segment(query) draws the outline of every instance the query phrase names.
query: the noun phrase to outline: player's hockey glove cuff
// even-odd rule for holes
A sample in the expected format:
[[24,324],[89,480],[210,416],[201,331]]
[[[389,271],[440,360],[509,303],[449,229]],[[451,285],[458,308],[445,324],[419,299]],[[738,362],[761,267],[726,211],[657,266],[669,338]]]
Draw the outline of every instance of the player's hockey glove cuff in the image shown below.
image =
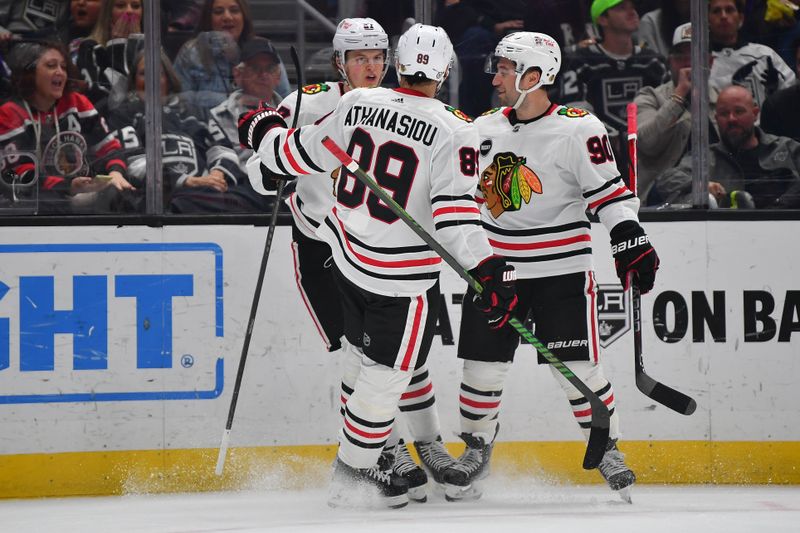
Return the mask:
[[273,108],[263,103],[260,107],[246,112],[240,115],[238,122],[238,131],[240,143],[243,147],[257,150],[264,135],[271,129],[275,127],[287,128],[286,123],[282,116]]
[[622,285],[626,291],[629,287],[629,278],[638,286],[642,294],[649,292],[654,286],[655,276],[660,264],[658,256],[643,228],[635,221],[627,220],[616,225],[610,232],[611,240],[611,250],[614,258],[616,271]]
[[469,271],[471,275],[479,281],[483,287],[483,293],[474,295],[473,304],[486,316],[490,329],[498,329],[505,325],[518,302],[515,285],[516,275],[515,269],[511,266],[500,256],[491,256]]

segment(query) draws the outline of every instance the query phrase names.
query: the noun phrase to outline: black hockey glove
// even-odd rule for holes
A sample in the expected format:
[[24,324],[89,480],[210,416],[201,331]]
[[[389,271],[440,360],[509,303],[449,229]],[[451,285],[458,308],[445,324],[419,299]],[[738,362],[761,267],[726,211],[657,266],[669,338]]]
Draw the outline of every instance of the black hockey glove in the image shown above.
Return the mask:
[[508,321],[510,314],[516,306],[518,302],[515,285],[516,273],[513,267],[507,264],[501,256],[491,256],[469,271],[471,275],[479,281],[483,287],[483,291],[480,295],[476,294],[473,300],[475,307],[485,314],[490,328],[494,330],[499,329]]
[[618,224],[610,231],[611,241],[611,250],[614,258],[616,271],[622,285],[626,291],[629,287],[629,274],[632,274],[633,281],[639,288],[642,294],[649,292],[654,287],[655,275],[660,263],[658,256],[643,228],[636,221],[628,220]]
[[263,104],[257,108],[246,112],[240,115],[238,122],[238,131],[240,143],[243,147],[257,150],[264,135],[271,129],[275,127],[287,128],[286,123],[282,116],[273,108],[265,104]]
[[272,173],[263,163],[260,163],[259,169],[260,168],[262,179],[262,184],[265,190],[269,191],[273,191],[277,190],[278,186],[281,181],[288,181],[293,180],[295,176]]

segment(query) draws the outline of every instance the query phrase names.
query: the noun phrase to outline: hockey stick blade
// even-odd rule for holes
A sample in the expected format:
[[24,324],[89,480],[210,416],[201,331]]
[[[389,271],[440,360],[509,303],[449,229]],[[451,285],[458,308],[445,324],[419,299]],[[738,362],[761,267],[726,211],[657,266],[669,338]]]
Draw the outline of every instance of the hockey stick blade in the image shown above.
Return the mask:
[[[696,410],[696,402],[690,397],[655,380],[645,373],[643,361],[641,314],[641,294],[639,288],[633,284],[633,274],[629,274],[627,285],[631,292],[631,305],[634,318],[634,343],[635,381],[638,389],[647,396],[667,407],[681,414],[690,415]],[[634,194],[638,194],[638,136],[637,105],[634,101],[627,105],[629,168],[629,188]]]
[[630,287],[633,318],[634,335],[635,379],[637,388],[644,394],[659,403],[681,414],[688,416],[695,412],[697,405],[695,400],[685,394],[657,381],[647,374],[644,369],[642,343],[641,337],[642,333],[641,312],[641,297],[639,288],[635,286],[630,278],[628,282]]
[[[269,228],[260,265],[241,353],[235,380],[225,428],[219,449],[215,470],[217,476],[222,476],[227,455],[231,431],[236,410],[244,372],[255,322],[268,261],[275,232],[279,210],[286,180],[280,180],[277,186],[275,201],[271,215]],[[302,93],[303,79],[298,55],[295,47],[291,46],[290,51],[297,75],[298,89],[292,128],[296,127],[299,114]]]
[[[559,359],[545,346],[515,317],[511,317],[508,322],[521,337],[530,344],[574,386],[590,402],[592,418],[589,437],[583,463],[584,469],[593,469],[597,467],[604,456],[610,429],[610,412],[604,402]],[[322,143],[341,163],[375,194],[465,281],[479,294],[483,292],[483,286],[463,268],[454,257],[423,228],[419,224],[414,218],[375,182],[373,178],[360,168],[357,163],[330,138],[326,137]]]

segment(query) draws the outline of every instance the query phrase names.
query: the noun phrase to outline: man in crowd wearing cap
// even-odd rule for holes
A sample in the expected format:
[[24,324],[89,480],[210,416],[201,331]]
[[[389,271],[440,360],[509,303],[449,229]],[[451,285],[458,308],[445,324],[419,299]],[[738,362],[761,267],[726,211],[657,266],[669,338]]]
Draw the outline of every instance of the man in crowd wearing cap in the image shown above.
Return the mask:
[[[692,34],[691,23],[686,23],[677,27],[674,33],[668,59],[672,79],[657,87],[643,87],[633,100],[637,105],[639,181],[639,195],[644,205],[660,204],[661,200],[655,194],[647,201],[654,182],[662,172],[677,165],[681,158],[688,150],[691,130],[690,97],[692,88],[691,73],[691,58],[690,54]],[[716,129],[709,127],[710,142],[716,142]]]
[[237,121],[240,114],[258,107],[261,101],[275,108],[280,104],[281,98],[275,90],[280,80],[280,60],[272,44],[265,38],[253,38],[242,47],[241,62],[232,68],[232,76],[237,88],[225,100],[210,110],[209,127],[215,141],[227,140],[236,148],[241,167],[246,172],[246,162],[252,154],[252,150],[241,147],[238,141]]
[[598,29],[602,41],[585,47],[573,46],[566,49],[565,68],[561,72],[560,99],[562,103],[571,103],[592,111],[605,125],[609,132],[618,168],[623,176],[627,176],[627,152],[621,149],[620,132],[626,131],[626,108],[643,86],[658,86],[668,79],[668,71],[664,60],[653,51],[635,45],[633,36],[639,27],[639,16],[632,0],[593,0],[590,11],[592,20]]

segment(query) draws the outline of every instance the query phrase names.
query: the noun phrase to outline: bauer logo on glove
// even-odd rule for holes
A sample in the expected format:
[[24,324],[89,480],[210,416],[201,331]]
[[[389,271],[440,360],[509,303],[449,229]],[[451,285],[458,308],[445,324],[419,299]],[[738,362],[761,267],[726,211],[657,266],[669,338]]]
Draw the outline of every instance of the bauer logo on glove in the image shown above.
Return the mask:
[[649,292],[654,286],[656,272],[659,267],[660,261],[657,254],[644,230],[636,221],[628,220],[616,225],[610,232],[612,253],[614,258],[616,271],[624,290],[630,289],[630,283],[635,283],[639,288],[642,294]]
[[649,243],[649,239],[647,235],[642,235],[635,238],[616,244],[612,245],[611,250],[612,254],[617,254],[618,252],[622,252],[628,249],[632,249],[638,246],[641,246]]

